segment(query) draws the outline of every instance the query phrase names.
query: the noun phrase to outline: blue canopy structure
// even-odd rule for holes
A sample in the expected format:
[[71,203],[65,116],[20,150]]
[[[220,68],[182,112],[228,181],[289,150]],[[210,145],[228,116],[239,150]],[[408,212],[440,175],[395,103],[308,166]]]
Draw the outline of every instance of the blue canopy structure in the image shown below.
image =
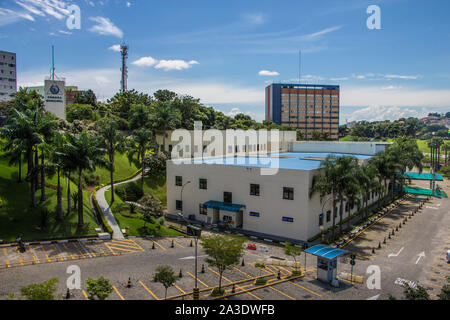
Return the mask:
[[[405,172],[405,176],[406,174],[410,179],[415,180],[433,180],[433,174],[429,173],[408,172],[407,172]],[[435,176],[435,180],[438,181],[443,181],[443,178],[442,174],[437,174],[436,172]],[[399,175],[400,175],[400,173],[396,173]]]
[[324,259],[331,260],[336,258],[344,254],[348,253],[348,251],[332,247],[326,245],[320,244],[321,245],[316,245],[305,250],[306,253],[309,253],[316,256]]
[[233,212],[238,212],[240,209],[245,208],[245,205],[238,204],[228,203],[217,201],[210,200],[210,201],[205,202],[203,205],[208,208],[220,209],[221,210]]

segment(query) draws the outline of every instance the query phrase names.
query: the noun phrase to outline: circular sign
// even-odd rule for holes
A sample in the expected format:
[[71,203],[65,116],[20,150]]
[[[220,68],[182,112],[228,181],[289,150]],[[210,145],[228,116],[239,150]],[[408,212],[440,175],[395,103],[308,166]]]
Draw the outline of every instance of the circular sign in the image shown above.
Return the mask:
[[56,85],[52,85],[50,88],[50,92],[55,95],[59,93],[60,91],[59,87]]

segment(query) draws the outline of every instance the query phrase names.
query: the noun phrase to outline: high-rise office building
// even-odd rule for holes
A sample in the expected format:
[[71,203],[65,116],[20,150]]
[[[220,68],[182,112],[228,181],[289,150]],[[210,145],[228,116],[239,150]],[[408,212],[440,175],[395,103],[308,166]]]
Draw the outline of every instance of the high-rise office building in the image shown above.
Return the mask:
[[17,91],[16,61],[16,54],[14,53],[4,51],[0,51],[0,101],[5,101],[13,99],[9,96]]
[[328,133],[330,138],[334,140],[338,140],[339,118],[339,86],[335,85],[290,84],[275,83],[266,87],[265,98],[265,109],[266,119],[274,122],[280,125],[292,127],[299,129],[303,133],[305,140],[311,140],[313,136],[314,131],[321,133]]

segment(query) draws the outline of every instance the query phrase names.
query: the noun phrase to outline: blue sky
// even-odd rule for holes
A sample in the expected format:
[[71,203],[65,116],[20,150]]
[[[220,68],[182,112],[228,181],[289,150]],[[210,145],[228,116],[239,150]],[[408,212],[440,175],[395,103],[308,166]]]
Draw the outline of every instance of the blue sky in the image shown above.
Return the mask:
[[[94,90],[100,99],[110,98],[120,88],[120,55],[116,50],[118,44],[126,43],[130,46],[128,87],[151,93],[158,89],[165,88],[200,98],[203,103],[230,114],[241,112],[247,113],[259,120],[264,119],[264,87],[271,82],[298,82],[298,51],[302,50],[301,82],[341,85],[341,123],[353,120],[370,120],[395,119],[401,116],[422,116],[431,111],[445,112],[450,110],[450,41],[449,1],[401,0],[376,1],[352,0],[310,1],[293,0],[267,1],[263,0],[191,1],[167,0],[91,0],[70,1],[62,0],[0,0],[0,50],[17,52],[19,85],[40,85],[49,73],[51,58],[51,44],[55,45],[57,75],[66,78],[66,84]],[[369,30],[366,25],[368,5],[377,4],[381,10],[381,30]],[[70,4],[77,4],[81,10],[81,30],[71,30],[65,25]]]

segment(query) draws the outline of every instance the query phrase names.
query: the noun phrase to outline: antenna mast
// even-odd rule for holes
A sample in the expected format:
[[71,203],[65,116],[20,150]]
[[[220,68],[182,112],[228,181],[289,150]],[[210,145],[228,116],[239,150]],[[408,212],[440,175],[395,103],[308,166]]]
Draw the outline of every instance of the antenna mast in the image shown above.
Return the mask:
[[127,79],[128,73],[127,69],[126,60],[128,57],[128,46],[124,44],[122,44],[120,48],[121,48],[122,63],[121,72],[122,72],[121,79],[121,92],[126,92],[127,90]]
[[54,47],[52,44],[52,64],[51,79],[54,80],[55,80],[55,73],[54,58]]

